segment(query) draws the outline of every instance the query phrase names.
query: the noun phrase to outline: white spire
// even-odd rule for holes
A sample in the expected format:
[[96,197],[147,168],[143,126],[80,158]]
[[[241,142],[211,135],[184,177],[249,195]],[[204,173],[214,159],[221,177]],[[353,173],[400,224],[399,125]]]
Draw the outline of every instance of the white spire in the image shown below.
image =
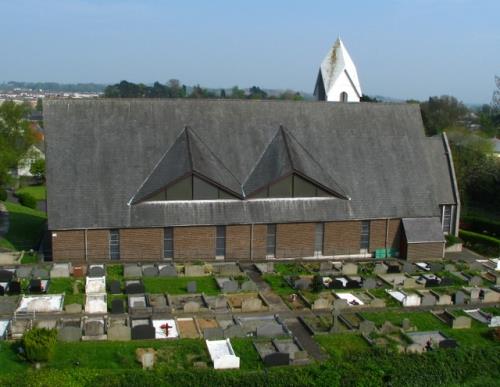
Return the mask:
[[335,43],[326,56],[321,64],[314,94],[320,100],[351,102],[359,102],[362,92],[355,66],[340,37],[338,37]]

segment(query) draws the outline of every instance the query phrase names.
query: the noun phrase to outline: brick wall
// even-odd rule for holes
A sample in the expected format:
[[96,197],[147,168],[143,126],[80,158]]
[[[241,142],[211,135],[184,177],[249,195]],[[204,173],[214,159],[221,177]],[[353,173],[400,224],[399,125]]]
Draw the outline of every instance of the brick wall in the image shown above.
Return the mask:
[[84,230],[70,230],[68,231],[52,231],[52,255],[54,261],[63,262],[69,262],[80,263],[85,261],[85,251]]
[[386,226],[387,220],[371,220],[370,223],[370,231],[369,252],[373,252],[377,249],[381,249],[385,248],[386,238]]
[[293,224],[277,224],[276,249],[276,258],[297,258],[309,256],[314,256],[315,228],[315,223],[295,223]]
[[251,225],[237,225],[233,226],[226,226],[226,259],[244,260],[248,260],[250,257],[250,249],[251,229]]
[[267,225],[254,225],[253,232],[252,256],[253,259],[265,259],[266,255],[267,239]]
[[210,259],[215,259],[215,248],[216,226],[197,226],[195,227],[174,227],[174,259],[199,259],[203,260]]
[[109,251],[109,230],[87,230],[87,260],[92,262],[98,261],[109,260],[110,256]]
[[350,254],[359,253],[360,247],[361,221],[339,221],[337,222],[326,222],[324,228],[324,255],[345,254]]
[[138,228],[136,229],[120,229],[120,260],[125,261],[157,261],[163,259],[163,228]]
[[414,261],[429,259],[436,259],[443,258],[444,254],[444,242],[440,243],[412,243],[407,245],[407,250],[406,259]]
[[400,250],[401,246],[401,220],[399,219],[392,219],[390,220],[389,221],[388,240],[387,242],[388,248],[393,248],[399,250]]

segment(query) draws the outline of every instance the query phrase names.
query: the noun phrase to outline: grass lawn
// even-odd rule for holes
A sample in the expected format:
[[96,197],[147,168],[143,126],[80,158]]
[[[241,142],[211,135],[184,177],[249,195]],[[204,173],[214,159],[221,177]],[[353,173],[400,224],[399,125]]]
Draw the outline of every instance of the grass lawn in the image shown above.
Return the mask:
[[[75,303],[83,305],[84,301],[84,287],[83,280],[76,280],[72,278],[55,278],[50,280],[48,289],[47,294],[58,294],[65,293],[64,301],[64,305],[72,304]],[[74,293],[74,284],[77,281],[78,293]]]
[[345,355],[349,355],[369,351],[371,346],[359,335],[350,333],[336,333],[338,334],[318,335],[314,336],[314,338],[323,349],[334,359],[340,359]]
[[123,282],[124,278],[124,270],[123,265],[119,264],[115,264],[111,265],[107,265],[106,268],[106,280],[109,281],[117,280],[121,282]]
[[38,263],[39,260],[37,252],[32,254],[27,252],[25,252],[22,257],[21,262],[23,264],[31,264]]
[[248,338],[232,338],[231,343],[236,355],[240,357],[240,368],[243,370],[260,369],[264,366],[253,344],[252,339]]
[[37,201],[45,200],[46,198],[46,187],[43,185],[38,185],[36,186],[27,186],[17,190],[16,193],[28,193],[34,197]]
[[161,277],[143,278],[144,285],[147,293],[166,293],[174,295],[179,294],[187,294],[187,282],[196,281],[197,285],[197,293],[204,293],[207,295],[216,295],[220,293],[220,291],[215,280],[212,276],[205,276],[203,277],[181,277],[171,278]]
[[0,375],[5,374],[12,373],[25,372],[29,365],[25,361],[20,360],[16,352],[17,346],[15,342],[7,341],[0,341]]
[[310,273],[302,264],[298,263],[275,263],[274,266],[274,270],[278,273],[282,275],[291,275],[310,274]]
[[262,278],[270,285],[273,291],[277,294],[281,296],[288,296],[293,293],[297,291],[290,287],[288,283],[285,281],[281,275],[269,274],[264,274]]
[[46,220],[46,214],[40,211],[31,209],[22,205],[10,202],[3,202],[9,212],[10,225],[8,233],[5,237],[0,239],[0,247],[3,247],[14,250],[27,250],[35,248],[41,237],[44,223]]

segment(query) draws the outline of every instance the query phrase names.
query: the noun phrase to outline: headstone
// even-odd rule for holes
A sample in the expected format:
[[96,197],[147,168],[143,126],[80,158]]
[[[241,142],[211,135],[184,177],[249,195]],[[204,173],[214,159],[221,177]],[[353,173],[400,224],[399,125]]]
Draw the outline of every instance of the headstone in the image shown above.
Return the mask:
[[288,353],[274,352],[267,355],[263,358],[263,361],[266,366],[280,366],[289,365],[290,363],[290,354]]
[[347,289],[356,289],[361,288],[361,283],[359,281],[355,280],[349,279],[346,284],[345,287]]
[[332,264],[329,260],[328,262],[320,262],[320,269],[319,267],[320,272],[327,272],[331,270],[332,270]]
[[425,351],[425,349],[423,345],[416,343],[412,343],[414,344],[410,344],[406,349],[407,353],[420,354],[424,353]]
[[310,278],[300,278],[294,282],[294,285],[295,289],[300,290],[305,290],[309,289],[310,286],[312,281]]
[[195,313],[199,311],[200,309],[200,305],[198,302],[192,301],[190,301],[185,303],[183,309],[185,313]]
[[244,312],[252,312],[261,311],[262,309],[262,300],[259,298],[250,298],[242,301],[241,306],[241,311]]
[[358,271],[358,267],[357,264],[353,263],[346,263],[342,265],[342,274],[345,275],[356,275]]
[[137,265],[125,265],[124,268],[124,278],[138,278],[142,277],[142,272],[141,267],[140,267]]
[[443,271],[444,265],[438,262],[431,262],[430,265],[430,271],[433,273],[437,273]]
[[467,329],[471,328],[471,318],[469,317],[463,316],[459,316],[455,318],[452,323],[452,329]]
[[143,276],[146,277],[154,277],[158,276],[159,272],[157,267],[153,265],[146,265],[142,267],[143,271]]
[[155,330],[154,326],[150,325],[137,325],[139,326],[134,326],[131,330],[131,336],[132,340],[140,340],[151,339],[155,339]]
[[221,290],[225,293],[237,292],[239,287],[239,285],[237,281],[233,280],[229,280],[224,282]]
[[85,335],[88,336],[100,336],[104,335],[104,323],[101,321],[89,321],[85,323]]
[[241,275],[241,271],[237,264],[231,264],[230,263],[221,265],[220,266],[219,274],[222,276],[236,276]]
[[49,271],[43,268],[35,268],[34,270],[33,268],[32,276],[33,278],[42,279],[49,279]]
[[138,360],[142,365],[143,370],[153,369],[156,359],[156,352],[153,348],[145,349],[138,348],[136,351],[136,356]]
[[116,294],[120,294],[122,293],[121,288],[121,284],[119,280],[112,280],[109,285],[109,289],[110,293],[116,295]]
[[402,322],[402,328],[404,331],[408,331],[412,329],[413,327],[411,322],[408,318],[404,318]]
[[405,289],[414,288],[418,285],[417,284],[415,279],[411,277],[408,277],[403,280],[403,288]]
[[30,278],[33,270],[33,268],[28,266],[21,266],[16,269],[16,277],[21,279],[25,279]]
[[205,269],[203,265],[190,265],[186,264],[184,268],[185,276],[188,277],[197,277],[204,276],[205,274]]
[[487,303],[496,303],[500,302],[500,293],[496,291],[492,290],[485,290],[483,294],[482,302]]
[[493,316],[490,321],[488,325],[488,327],[492,328],[496,327],[500,327],[500,316]]
[[42,283],[40,279],[31,279],[29,285],[29,292],[32,293],[41,293],[45,290],[42,287]]
[[403,272],[412,275],[410,274],[414,274],[416,272],[416,268],[414,264],[410,262],[404,262],[403,267]]
[[50,272],[50,278],[66,278],[70,277],[70,264],[54,264]]
[[469,269],[473,271],[480,271],[484,270],[482,263],[475,261],[473,261],[468,264],[469,265]]
[[387,273],[400,273],[401,271],[401,266],[399,264],[393,263],[391,264],[389,264],[388,267]]
[[82,332],[81,327],[71,326],[63,326],[58,332],[58,339],[59,341],[68,342],[75,342],[80,341],[82,336]]
[[432,306],[436,304],[436,299],[432,294],[428,293],[423,293],[421,296],[421,303],[419,303],[423,306]]
[[64,306],[65,311],[69,314],[78,314],[82,312],[82,305],[75,303],[71,304],[69,304]]
[[108,334],[108,340],[111,341],[130,341],[131,339],[131,331],[130,327],[123,325],[111,325],[108,329],[107,336]]
[[14,273],[8,270],[2,270],[4,269],[0,270],[0,282],[10,282],[12,279],[14,275]]
[[335,311],[339,311],[349,308],[348,303],[346,300],[342,299],[335,299],[333,303],[333,307]]
[[457,343],[456,340],[447,338],[448,339],[441,340],[439,343],[439,348],[446,349],[452,349],[457,347]]
[[444,270],[448,272],[452,272],[456,271],[456,266],[453,264],[445,264],[444,269]]
[[385,321],[382,326],[381,325],[380,332],[383,334],[388,334],[397,333],[399,330],[399,328],[395,326],[395,325],[388,321]]
[[170,264],[165,264],[159,271],[159,276],[162,277],[177,277],[177,272],[175,266]]
[[256,284],[251,280],[250,280],[243,282],[241,286],[241,290],[245,292],[254,292],[258,290],[258,288]]
[[19,295],[21,292],[21,283],[18,281],[14,280],[10,282],[9,287],[9,294],[14,295]]
[[222,328],[218,327],[213,327],[215,328],[207,328],[203,329],[203,338],[206,340],[219,340],[224,338],[224,331]]
[[111,313],[114,314],[121,314],[125,313],[124,307],[124,303],[122,299],[113,299],[111,303]]
[[196,281],[191,281],[187,283],[187,292],[190,293],[196,293],[197,291],[197,285]]
[[370,277],[363,280],[362,287],[365,289],[375,289],[377,286],[376,279],[372,277]]
[[126,288],[125,293],[128,294],[141,294],[145,293],[145,289],[143,284],[141,282],[137,282],[127,281],[126,284]]
[[233,324],[224,329],[224,337],[227,338],[232,338],[236,337],[237,338],[241,338],[246,337],[246,333],[242,326],[241,325]]
[[460,305],[465,304],[466,298],[466,296],[464,292],[459,290],[460,291],[455,292],[455,293],[453,296],[453,301],[455,305]]
[[215,309],[222,309],[227,307],[227,301],[225,297],[223,296],[217,296],[214,301],[214,305]]
[[256,327],[256,336],[259,337],[276,337],[284,334],[283,327],[278,323],[274,321],[271,321],[267,323]]
[[481,277],[477,276],[472,276],[469,280],[468,282],[469,286],[480,286],[482,285],[482,281]]
[[6,292],[6,288],[2,285],[0,285],[0,296],[4,296]]
[[469,295],[471,302],[478,302],[479,299],[481,294],[485,295],[484,294],[484,293],[485,292],[478,288],[472,288],[470,289],[469,290]]
[[330,309],[332,305],[329,299],[321,297],[317,299],[316,299],[312,305],[312,309],[315,310]]
[[105,271],[103,267],[99,265],[91,265],[88,270],[87,276],[90,277],[103,277],[106,275]]
[[384,299],[378,298],[373,298],[370,303],[370,307],[379,308],[384,308],[386,307],[386,303]]
[[35,324],[36,328],[43,329],[41,328],[48,329],[56,329],[58,324],[58,321],[56,320],[36,320]]
[[73,266],[73,268],[72,273],[73,277],[80,278],[85,276],[85,271],[86,273],[85,267],[81,265],[76,265],[78,266]]
[[388,266],[386,264],[382,263],[377,263],[374,268],[373,272],[376,274],[386,274],[388,270]]
[[435,286],[439,286],[444,287],[452,286],[453,284],[453,280],[451,278],[447,277],[443,277],[439,283],[440,284]]
[[376,331],[376,328],[375,323],[369,320],[363,320],[359,325],[359,330],[361,334],[367,336],[371,334],[372,332]]

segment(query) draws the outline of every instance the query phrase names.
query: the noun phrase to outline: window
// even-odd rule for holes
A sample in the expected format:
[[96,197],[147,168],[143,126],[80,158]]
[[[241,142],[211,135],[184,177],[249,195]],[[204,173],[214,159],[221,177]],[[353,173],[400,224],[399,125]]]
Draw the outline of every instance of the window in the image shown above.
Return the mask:
[[443,232],[448,235],[451,231],[452,210],[452,205],[443,205],[442,208],[442,226]]
[[322,256],[323,254],[323,250],[324,230],[324,224],[322,223],[316,223],[315,230],[315,255],[318,256]]
[[224,226],[217,226],[216,229],[216,256],[219,257],[224,257],[225,255],[226,241],[226,227]]
[[340,102],[348,102],[348,94],[345,92],[341,92],[340,97]]
[[276,224],[269,224],[267,227],[267,242],[266,244],[267,248],[266,253],[267,251],[267,256],[271,257],[275,257],[276,249]]
[[109,245],[110,259],[113,260],[119,260],[120,258],[120,247],[119,230],[117,229],[113,229],[109,231]]
[[173,228],[171,227],[166,227],[168,228],[164,228],[164,258],[167,259],[172,259],[173,257],[174,250],[173,239]]
[[362,221],[361,228],[360,249],[364,250],[368,250],[369,249],[370,231],[370,222],[368,221]]
[[304,197],[327,197],[332,195],[305,179],[293,174],[265,187],[250,197],[255,198],[281,198]]

